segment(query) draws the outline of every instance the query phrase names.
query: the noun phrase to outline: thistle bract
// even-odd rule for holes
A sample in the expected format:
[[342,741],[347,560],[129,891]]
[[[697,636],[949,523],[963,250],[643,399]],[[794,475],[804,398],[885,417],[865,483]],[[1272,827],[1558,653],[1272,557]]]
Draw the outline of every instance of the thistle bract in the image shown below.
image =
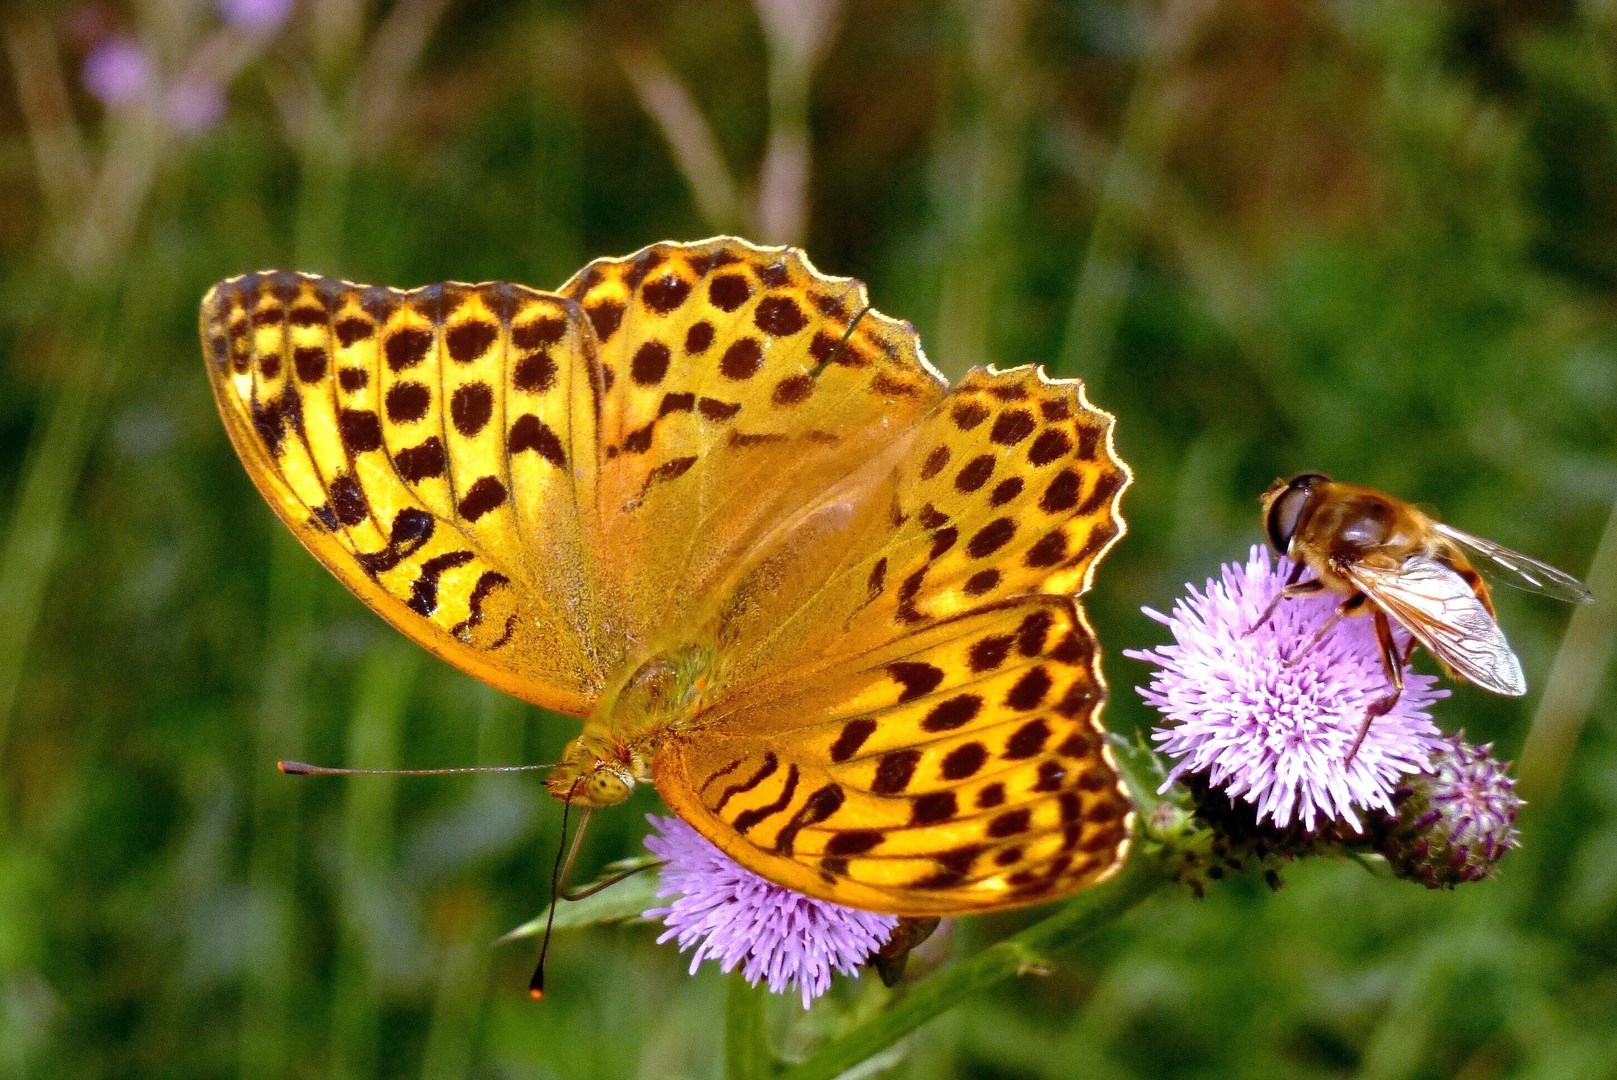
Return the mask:
[[1376,845],[1398,876],[1421,882],[1429,888],[1438,889],[1491,877],[1506,852],[1520,844],[1514,823],[1522,801],[1516,794],[1505,764],[1492,757],[1490,745],[1472,746],[1458,736],[1448,739],[1432,757],[1430,773],[1408,778],[1394,793],[1395,809]]

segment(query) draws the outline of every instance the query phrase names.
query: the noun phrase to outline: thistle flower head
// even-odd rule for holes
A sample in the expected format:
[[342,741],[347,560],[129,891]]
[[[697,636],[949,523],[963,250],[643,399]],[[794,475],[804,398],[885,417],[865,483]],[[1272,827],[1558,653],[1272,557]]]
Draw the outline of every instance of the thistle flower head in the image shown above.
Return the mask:
[[647,836],[645,845],[664,861],[658,897],[676,897],[670,905],[646,910],[645,917],[661,919],[667,927],[657,941],[677,940],[682,952],[693,949],[691,974],[707,959],[715,959],[727,974],[738,967],[751,984],[766,983],[771,992],[784,993],[793,986],[800,992],[804,1009],[829,988],[833,971],[857,976],[859,967],[882,947],[899,923],[895,917],[860,911],[804,896],[775,884],[735,863],[691,826],[675,818],[647,816],[657,832]]
[[1355,832],[1362,832],[1358,811],[1375,808],[1390,811],[1398,779],[1426,768],[1440,736],[1425,710],[1448,691],[1434,688],[1434,677],[1405,672],[1405,691],[1387,714],[1376,717],[1351,761],[1347,754],[1370,708],[1390,691],[1370,618],[1343,618],[1310,649],[1307,644],[1341,601],[1328,593],[1284,600],[1260,626],[1259,618],[1285,584],[1292,565],[1286,558],[1273,563],[1266,548],[1254,547],[1246,564],[1225,564],[1220,577],[1176,602],[1170,615],[1143,609],[1172,632],[1176,643],[1124,654],[1157,665],[1141,695],[1166,721],[1152,733],[1154,742],[1176,762],[1163,789],[1188,773],[1204,777],[1210,787],[1254,806],[1257,818],[1283,828],[1297,823],[1311,832],[1341,822]]
[[1397,875],[1437,889],[1490,877],[1506,852],[1520,844],[1514,823],[1521,804],[1505,765],[1491,755],[1491,746],[1472,746],[1459,735],[1446,740],[1432,757],[1430,774],[1409,777],[1394,793],[1395,808],[1377,845]]

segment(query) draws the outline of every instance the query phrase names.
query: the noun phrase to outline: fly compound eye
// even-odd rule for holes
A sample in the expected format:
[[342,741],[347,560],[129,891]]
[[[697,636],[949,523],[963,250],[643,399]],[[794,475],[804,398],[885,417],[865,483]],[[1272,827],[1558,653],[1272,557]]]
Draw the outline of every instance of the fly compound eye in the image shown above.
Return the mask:
[[1282,491],[1268,502],[1265,524],[1269,540],[1278,554],[1287,554],[1303,513],[1312,499],[1315,486],[1329,481],[1321,474],[1305,474],[1292,479]]

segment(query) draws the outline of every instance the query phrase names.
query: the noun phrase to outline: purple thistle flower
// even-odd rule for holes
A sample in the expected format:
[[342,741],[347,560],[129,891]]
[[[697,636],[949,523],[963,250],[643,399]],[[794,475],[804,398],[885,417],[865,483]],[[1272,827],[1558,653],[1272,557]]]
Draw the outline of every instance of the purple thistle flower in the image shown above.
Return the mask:
[[[1262,627],[1254,624],[1285,583],[1292,564],[1285,557],[1272,564],[1267,549],[1255,546],[1246,565],[1225,564],[1220,579],[1176,602],[1171,615],[1142,609],[1171,630],[1177,644],[1124,654],[1158,665],[1142,695],[1167,721],[1151,737],[1175,763],[1163,790],[1187,773],[1204,775],[1211,786],[1254,806],[1259,823],[1268,818],[1279,828],[1298,823],[1311,832],[1337,820],[1362,833],[1356,809],[1393,810],[1392,795],[1401,776],[1430,769],[1430,755],[1443,744],[1425,709],[1448,692],[1434,687],[1435,677],[1405,672],[1405,691],[1388,714],[1376,717],[1351,763],[1346,756],[1369,708],[1389,690],[1370,618],[1344,618],[1304,656],[1297,656],[1341,600],[1328,593],[1283,601]],[[1402,646],[1408,636],[1395,627]]]
[[754,985],[764,981],[772,993],[784,993],[793,984],[800,990],[804,1009],[828,989],[833,971],[858,976],[858,968],[881,948],[899,922],[895,917],[861,911],[811,898],[774,884],[734,862],[688,824],[676,818],[647,816],[657,833],[646,836],[645,846],[665,862],[658,897],[677,897],[671,905],[647,910],[644,917],[663,919],[667,928],[657,939],[659,943],[677,939],[681,952],[695,948],[690,968],[693,975],[704,960],[716,959],[726,974],[740,966],[743,976]]
[[145,94],[151,86],[154,74],[150,59],[140,45],[130,38],[115,35],[105,38],[87,56],[83,65],[82,78],[86,90],[106,107],[115,107],[130,104]]

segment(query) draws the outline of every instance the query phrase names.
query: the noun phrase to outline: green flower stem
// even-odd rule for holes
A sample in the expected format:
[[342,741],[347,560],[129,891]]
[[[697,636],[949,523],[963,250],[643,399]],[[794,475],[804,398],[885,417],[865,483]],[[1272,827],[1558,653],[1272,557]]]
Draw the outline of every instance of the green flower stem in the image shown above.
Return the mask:
[[738,972],[733,972],[727,980],[724,1053],[725,1064],[724,1073],[725,1080],[764,1080],[771,1075],[771,1061],[765,1019],[767,994],[764,988],[753,986]]
[[1050,962],[1064,949],[1073,946],[1135,907],[1169,881],[1160,858],[1138,850],[1115,879],[1075,898],[1050,917],[915,985],[907,994],[871,1020],[823,1047],[806,1061],[779,1074],[778,1080],[830,1080],[877,1054],[932,1019],[963,1002],[971,995],[989,990]]

